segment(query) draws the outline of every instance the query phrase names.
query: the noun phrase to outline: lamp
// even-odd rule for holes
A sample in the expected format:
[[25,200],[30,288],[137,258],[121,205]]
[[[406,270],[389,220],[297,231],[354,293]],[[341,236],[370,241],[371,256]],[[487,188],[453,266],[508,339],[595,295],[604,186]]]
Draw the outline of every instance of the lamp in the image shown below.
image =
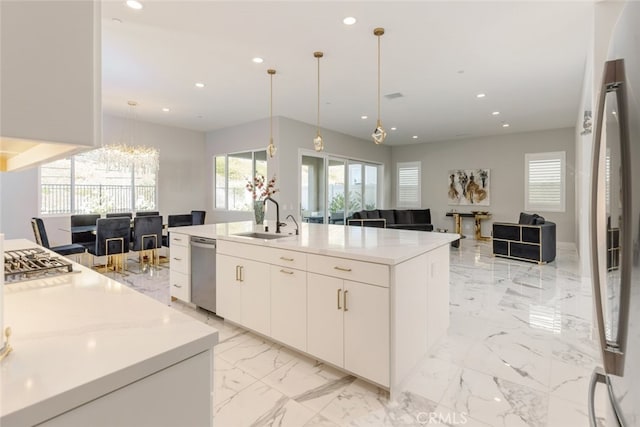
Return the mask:
[[384,33],[384,28],[375,28],[373,33],[378,39],[378,70],[377,103],[377,109],[378,115],[377,120],[376,127],[374,131],[371,136],[373,137],[374,143],[378,145],[383,143],[387,135],[387,134],[382,125],[380,115],[380,38]]
[[267,148],[267,152],[270,158],[273,158],[277,150],[273,142],[273,131],[272,133],[273,125],[273,116],[272,112],[273,102],[273,77],[276,73],[276,69],[268,69],[267,72],[270,76],[270,107],[269,111],[270,117],[270,133],[269,144]]
[[320,60],[323,56],[323,52],[318,51],[314,53],[314,57],[317,58],[318,71],[317,76],[317,132],[315,137],[313,140],[314,148],[317,153],[323,151],[324,147],[323,139],[320,133]]
[[138,105],[136,101],[128,101],[129,109],[129,118],[123,128],[122,136],[112,144],[100,147],[98,155],[101,160],[106,166],[108,170],[114,170],[127,171],[134,167],[137,173],[147,174],[157,172],[159,164],[159,153],[156,148],[139,145],[134,145],[135,134],[136,114],[135,109]]

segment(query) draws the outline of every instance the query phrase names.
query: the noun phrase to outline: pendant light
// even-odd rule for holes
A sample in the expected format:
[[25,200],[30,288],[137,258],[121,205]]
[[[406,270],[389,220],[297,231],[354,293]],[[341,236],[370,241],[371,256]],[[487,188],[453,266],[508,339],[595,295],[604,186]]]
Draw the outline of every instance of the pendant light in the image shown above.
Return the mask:
[[323,52],[318,51],[314,53],[314,57],[317,58],[317,64],[318,68],[317,77],[317,131],[316,136],[313,140],[314,148],[317,153],[323,151],[324,147],[323,139],[320,133],[320,60],[323,56]]
[[273,112],[272,114],[273,106],[273,77],[276,73],[276,69],[268,69],[267,72],[270,76],[270,118],[270,133],[269,144],[267,148],[267,152],[269,156],[269,158],[273,158],[275,154],[277,149],[273,142]]
[[387,135],[387,134],[382,125],[380,114],[380,38],[384,33],[384,28],[375,28],[373,33],[378,39],[378,72],[377,95],[377,111],[378,115],[377,120],[376,127],[374,131],[371,136],[372,136],[374,143],[378,145],[383,143]]

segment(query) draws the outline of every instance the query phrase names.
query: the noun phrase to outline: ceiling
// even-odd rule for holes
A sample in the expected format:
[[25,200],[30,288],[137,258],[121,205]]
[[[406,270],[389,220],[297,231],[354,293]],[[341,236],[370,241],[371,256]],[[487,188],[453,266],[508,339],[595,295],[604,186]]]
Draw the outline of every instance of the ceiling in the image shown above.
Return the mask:
[[[137,100],[136,116],[142,120],[206,132],[269,117],[269,67],[278,70],[273,81],[273,115],[316,124],[317,88],[317,63],[312,52],[322,50],[320,126],[368,140],[376,122],[377,42],[372,29],[384,26],[386,33],[381,38],[381,94],[402,93],[401,98],[381,100],[382,121],[389,134],[385,144],[401,145],[574,126],[577,116],[592,19],[590,2],[516,1],[503,2],[359,1],[284,1],[142,1],[144,8],[138,11],[128,8],[123,1],[103,1],[103,103],[106,114],[127,116],[127,100]],[[349,27],[341,22],[345,16],[357,17],[357,23]],[[256,55],[265,59],[261,65],[251,62]],[[195,88],[196,81],[206,83],[204,88]]]

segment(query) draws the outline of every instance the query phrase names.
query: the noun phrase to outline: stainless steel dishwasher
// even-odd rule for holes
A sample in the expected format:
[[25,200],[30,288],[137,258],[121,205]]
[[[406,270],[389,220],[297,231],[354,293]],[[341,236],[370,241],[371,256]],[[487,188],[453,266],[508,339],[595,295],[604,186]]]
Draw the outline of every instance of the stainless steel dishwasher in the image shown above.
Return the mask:
[[212,312],[216,312],[216,240],[212,239],[192,236],[190,241],[191,249],[191,302],[196,305]]

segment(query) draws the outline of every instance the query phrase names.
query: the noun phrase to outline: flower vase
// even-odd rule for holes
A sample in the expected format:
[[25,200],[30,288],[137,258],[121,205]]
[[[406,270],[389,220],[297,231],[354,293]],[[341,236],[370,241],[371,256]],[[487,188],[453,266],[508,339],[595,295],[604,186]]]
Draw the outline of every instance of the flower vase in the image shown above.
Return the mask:
[[264,205],[263,201],[255,201],[254,204],[254,210],[255,220],[256,224],[260,225],[263,224],[264,220],[265,211],[264,210]]

